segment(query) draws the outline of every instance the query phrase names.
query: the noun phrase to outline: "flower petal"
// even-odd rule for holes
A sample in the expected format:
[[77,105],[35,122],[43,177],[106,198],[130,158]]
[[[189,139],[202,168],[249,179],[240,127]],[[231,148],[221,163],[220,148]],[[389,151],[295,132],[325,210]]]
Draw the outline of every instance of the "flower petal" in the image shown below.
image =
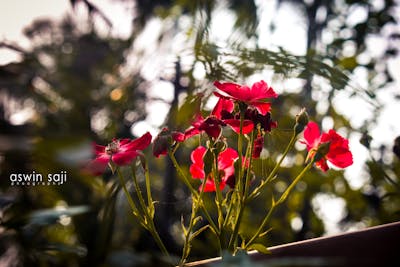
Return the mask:
[[322,159],[315,163],[317,167],[324,171],[325,173],[329,168],[329,166],[328,166],[325,158],[322,158]]
[[231,148],[227,148],[218,155],[218,168],[219,170],[223,170],[233,166],[234,161],[238,158],[238,152],[235,150]]
[[265,115],[270,111],[271,107],[271,103],[263,102],[251,102],[251,105],[255,107],[259,113],[262,113],[260,114]]
[[219,98],[219,99],[216,105],[211,113],[211,115],[213,115],[218,118],[221,119],[222,117],[221,113],[223,110],[229,113],[231,113],[234,109],[234,104],[232,100],[225,98]]
[[318,125],[315,122],[311,121],[310,121],[307,125],[304,131],[304,135],[305,143],[307,146],[307,150],[309,150],[317,146],[320,138],[320,133]]
[[123,151],[143,150],[149,146],[151,142],[152,138],[152,135],[148,132],[136,139],[128,143],[121,144],[121,141],[120,144],[120,149]]
[[108,165],[108,161],[106,162],[95,159],[95,160],[90,161],[84,168],[83,171],[95,176],[98,176],[105,172],[106,169]]
[[[211,179],[207,179],[204,189],[204,192],[212,192],[216,191],[216,187],[214,181]],[[225,183],[222,181],[221,180],[220,187],[221,192],[225,187]],[[199,191],[201,190],[201,186],[200,185]]]
[[334,165],[338,167],[343,168],[350,166],[353,162],[352,154],[349,149],[348,140],[339,135],[337,132],[331,129],[326,133],[322,134],[321,138],[321,142],[330,142],[330,147],[329,151],[325,157]]
[[105,151],[106,147],[104,146],[93,143],[93,147],[95,155],[97,156],[101,156],[105,154]]
[[345,168],[353,164],[353,159],[352,154],[349,150],[343,149],[339,149],[335,151],[331,151],[328,153],[327,157],[328,161],[332,163],[334,165],[340,168]]
[[112,160],[116,165],[121,166],[130,164],[134,158],[135,158],[139,155],[137,151],[126,151],[124,152],[119,152],[112,155]]
[[174,131],[170,134],[172,135],[172,139],[177,142],[183,142],[185,139],[185,134],[177,131]]
[[202,166],[199,164],[194,163],[194,164],[191,165],[189,170],[193,178],[198,179],[203,179],[205,176],[204,169],[203,171],[203,166]]
[[201,131],[198,129],[194,127],[190,127],[190,128],[186,130],[184,134],[185,136],[185,140],[200,133]]
[[278,95],[273,89],[272,87],[269,87],[267,83],[263,80],[262,80],[258,82],[257,82],[252,85],[251,92],[251,96],[253,100],[259,100],[269,98],[276,98]]
[[244,92],[240,90],[242,86],[238,84],[232,83],[226,82],[228,83],[220,83],[219,81],[215,81],[214,84],[215,87],[224,92],[230,96],[238,100],[244,100],[242,99],[246,97],[246,95],[242,93]]
[[192,151],[191,155],[191,159],[192,163],[200,163],[204,165],[203,160],[204,154],[205,154],[207,150],[206,148],[202,146],[198,146],[197,148]]
[[[229,119],[225,120],[222,120],[231,127],[236,133],[240,133],[240,120],[236,119]],[[248,120],[244,120],[243,122],[243,126],[242,133],[244,134],[248,134],[254,129],[254,125],[252,121]]]

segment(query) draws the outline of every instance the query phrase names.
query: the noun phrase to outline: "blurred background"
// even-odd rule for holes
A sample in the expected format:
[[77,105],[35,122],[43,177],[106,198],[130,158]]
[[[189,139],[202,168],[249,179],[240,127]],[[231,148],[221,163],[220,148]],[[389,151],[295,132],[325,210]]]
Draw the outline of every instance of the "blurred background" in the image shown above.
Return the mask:
[[[218,80],[249,84],[264,78],[280,95],[272,104],[272,117],[279,125],[268,135],[256,175],[260,177],[268,173],[290,138],[294,117],[305,106],[312,119],[320,123],[324,131],[333,127],[349,139],[355,163],[344,171],[334,170],[324,173],[318,170],[312,170],[276,214],[270,224],[273,230],[266,238],[265,244],[269,246],[396,221],[400,219],[400,124],[396,118],[400,111],[400,56],[400,15],[399,1],[381,0],[338,0],[334,1],[316,0],[246,0],[195,1],[185,0],[45,0],[40,1],[19,0],[0,2],[0,266],[152,266],[161,260],[157,247],[150,237],[130,215],[125,198],[111,173],[98,177],[89,176],[81,171],[86,162],[92,158],[92,142],[106,145],[113,137],[134,138],[150,130],[154,137],[163,126],[184,131],[200,104],[198,93],[203,93],[201,108],[210,110],[216,101],[212,95],[212,82]],[[178,255],[182,244],[180,220],[190,212],[191,204],[189,193],[179,180],[171,162],[163,157],[149,161],[156,205],[156,224],[171,253]],[[302,167],[305,156],[304,146],[296,145],[284,164],[277,180],[267,191],[280,194]],[[34,172],[45,175],[67,171],[67,181],[59,185],[11,185],[10,174]],[[218,256],[217,244],[212,234],[205,231],[193,245],[191,260]],[[269,199],[260,198],[247,209],[242,234],[251,233],[269,206]],[[188,172],[190,150],[196,145],[190,141],[177,152],[178,159]]]

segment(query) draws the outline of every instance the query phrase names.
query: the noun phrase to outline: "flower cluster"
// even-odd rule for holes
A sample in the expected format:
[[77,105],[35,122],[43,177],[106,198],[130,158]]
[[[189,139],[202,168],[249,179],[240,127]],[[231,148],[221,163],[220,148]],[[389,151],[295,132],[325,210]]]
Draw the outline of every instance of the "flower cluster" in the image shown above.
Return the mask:
[[[261,80],[250,87],[233,83],[214,82],[216,89],[214,93],[218,101],[207,117],[197,113],[188,128],[182,132],[163,128],[153,141],[153,155],[157,157],[169,155],[181,178],[192,194],[192,213],[188,228],[183,225],[184,243],[182,258],[179,264],[183,265],[189,254],[193,238],[209,227],[219,240],[221,249],[236,253],[239,241],[242,248],[246,250],[255,249],[266,252],[264,246],[255,242],[265,231],[266,225],[274,209],[284,201],[297,183],[314,164],[323,171],[327,171],[329,167],[328,162],[336,167],[343,168],[350,166],[353,162],[347,139],[341,136],[333,129],[321,134],[317,123],[308,120],[308,114],[303,110],[298,114],[293,130],[293,135],[287,147],[268,176],[256,181],[253,187],[248,186],[253,178],[252,163],[261,155],[266,135],[279,125],[271,117],[271,100],[279,96],[266,82]],[[162,251],[169,254],[154,226],[153,219],[155,210],[151,194],[151,182],[145,162],[145,158],[141,151],[151,145],[152,137],[149,132],[134,140],[125,139],[119,140],[115,139],[106,146],[94,145],[96,158],[90,162],[88,168],[96,175],[101,174],[109,164],[112,171],[117,173],[128,199],[133,213],[147,230],[151,233]],[[252,237],[246,240],[238,234],[244,210],[247,203],[258,196],[262,191],[277,175],[281,163],[297,140],[297,136],[304,131],[304,140],[299,141],[307,146],[308,154],[306,167],[293,180],[283,193],[273,203],[265,218]],[[133,200],[125,186],[125,180],[118,168],[127,165],[133,165],[133,180],[137,186],[135,171],[135,160],[139,155],[146,175],[146,184],[147,202],[143,197],[141,191],[137,190],[138,204]],[[189,178],[176,159],[174,153],[182,143],[196,135],[203,137],[197,147],[192,150],[190,158]],[[225,128],[231,129],[237,142],[236,149],[229,146],[228,137],[224,136]],[[215,203],[214,212],[205,206],[203,200],[205,192],[209,196],[214,196]],[[197,228],[198,216],[202,216],[208,223],[207,227]],[[213,217],[212,213],[217,213],[217,221]],[[191,186],[197,183],[198,189]]]

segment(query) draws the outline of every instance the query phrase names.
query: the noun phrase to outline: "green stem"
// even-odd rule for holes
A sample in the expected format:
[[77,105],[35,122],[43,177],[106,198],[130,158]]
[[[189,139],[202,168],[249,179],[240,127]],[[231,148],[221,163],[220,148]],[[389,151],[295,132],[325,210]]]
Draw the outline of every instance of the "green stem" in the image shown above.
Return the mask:
[[169,156],[174,166],[183,180],[183,181],[187,187],[188,187],[191,192],[194,199],[199,202],[200,207],[201,207],[204,214],[210,225],[216,234],[219,234],[219,229],[214,222],[211,217],[202,200],[202,199],[199,198],[199,194],[198,193],[193,187],[184,173],[180,167],[173,153],[169,152]]
[[117,176],[118,176],[122,187],[127,198],[130,206],[134,215],[138,218],[139,222],[150,232],[163,253],[167,256],[170,257],[168,252],[159,235],[155,228],[155,226],[153,220],[149,218],[147,211],[147,209],[143,208],[146,219],[144,219],[141,215],[132,198],[126,186],[125,181],[122,174],[119,169],[118,167],[116,171],[117,172]]
[[240,130],[238,138],[238,154],[239,166],[238,173],[236,177],[236,181],[235,185],[237,186],[240,196],[244,195],[243,194],[243,185],[242,181],[243,175],[242,176],[243,170],[243,159],[242,161],[243,155],[242,156],[243,148],[243,131],[244,115],[244,111],[240,110]]
[[132,174],[132,179],[134,183],[134,185],[139,201],[139,202],[144,214],[145,214],[145,217],[149,217],[147,216],[148,210],[146,204],[145,204],[143,196],[139,185],[137,179],[136,174],[136,170],[135,166],[131,166]]
[[[238,236],[241,223],[243,214],[244,213],[245,205],[247,198],[249,187],[250,173],[251,173],[250,169],[247,169],[244,187],[244,194],[240,196],[240,197],[238,201],[239,209],[239,213],[237,214],[234,226],[234,229],[229,242],[229,246],[228,246],[231,250],[235,252],[237,246],[238,240]],[[252,133],[251,138],[246,151],[246,159],[249,158],[249,166],[252,166],[252,152],[254,148],[254,136],[256,133],[256,131]]]
[[136,174],[136,170],[134,166],[132,166],[132,176],[134,184],[141,207],[142,208],[145,219],[145,224],[146,222],[147,229],[151,234],[159,247],[164,254],[170,258],[169,253],[164,244],[154,224],[153,217],[149,212],[148,208],[145,203],[140,187],[137,180]]
[[149,171],[147,167],[147,163],[146,162],[146,167],[144,168],[145,174],[146,191],[147,195],[147,199],[148,203],[147,204],[152,207],[154,207],[154,206],[151,193],[151,183],[150,178]]
[[184,264],[186,261],[190,251],[190,237],[192,230],[196,213],[197,213],[195,205],[195,201],[192,201],[192,210],[191,217],[189,222],[189,226],[185,235],[185,239],[183,248],[182,253],[181,259],[179,263],[179,266],[184,266]]
[[260,226],[256,232],[253,236],[246,244],[244,248],[246,249],[250,247],[263,231],[271,216],[276,207],[285,201],[287,197],[292,190],[301,179],[304,175],[312,166],[314,162],[315,161],[311,161],[298,175],[293,181],[286,189],[284,192],[276,202],[272,203],[272,205],[268,213],[264,219],[263,220]]
[[248,199],[249,201],[255,198],[264,187],[265,186],[267,185],[276,174],[286,156],[295,143],[297,134],[294,131],[291,139],[284,152],[280,159],[274,167],[267,178],[261,183],[261,185],[254,189],[254,191],[249,195]]
[[116,170],[116,171],[122,187],[126,197],[134,215],[138,218],[141,223],[143,223],[144,222],[142,217],[141,217],[140,213],[133,200],[126,186],[125,181],[121,172],[118,167]]
[[[199,206],[201,206],[202,205],[195,200],[192,200],[192,210],[191,217],[189,222],[189,226],[186,232],[184,244],[182,252],[182,256],[180,261],[179,266],[184,266],[185,263],[190,252],[190,247],[191,249],[190,243],[192,238],[192,234],[194,225],[194,221],[195,221]],[[199,198],[201,199],[204,192],[205,185],[206,183],[206,179],[203,179],[203,181],[200,194],[199,193]]]
[[215,186],[216,198],[217,209],[218,215],[218,226],[221,233],[224,220],[223,216],[223,212],[222,208],[223,198],[222,193],[220,187],[220,180],[218,166],[218,155],[217,155],[213,153],[214,158],[214,162],[212,170],[213,172],[214,182]]

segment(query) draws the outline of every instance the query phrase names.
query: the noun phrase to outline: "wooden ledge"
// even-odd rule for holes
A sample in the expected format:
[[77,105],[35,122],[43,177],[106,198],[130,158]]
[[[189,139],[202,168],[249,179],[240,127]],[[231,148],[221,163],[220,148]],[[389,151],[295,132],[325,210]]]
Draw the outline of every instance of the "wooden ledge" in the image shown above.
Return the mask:
[[[350,267],[395,266],[400,266],[400,222],[396,222],[368,228],[362,230],[335,235],[322,237],[270,247],[271,255],[267,255],[261,254],[255,251],[251,251],[248,253],[252,261],[266,263],[276,261],[278,259],[294,259],[292,260],[308,259],[309,261],[313,259],[323,261],[313,261],[316,263],[309,266],[349,266]],[[186,266],[209,266],[214,263],[221,262],[221,257],[188,263]],[[324,262],[328,264],[322,264]]]

